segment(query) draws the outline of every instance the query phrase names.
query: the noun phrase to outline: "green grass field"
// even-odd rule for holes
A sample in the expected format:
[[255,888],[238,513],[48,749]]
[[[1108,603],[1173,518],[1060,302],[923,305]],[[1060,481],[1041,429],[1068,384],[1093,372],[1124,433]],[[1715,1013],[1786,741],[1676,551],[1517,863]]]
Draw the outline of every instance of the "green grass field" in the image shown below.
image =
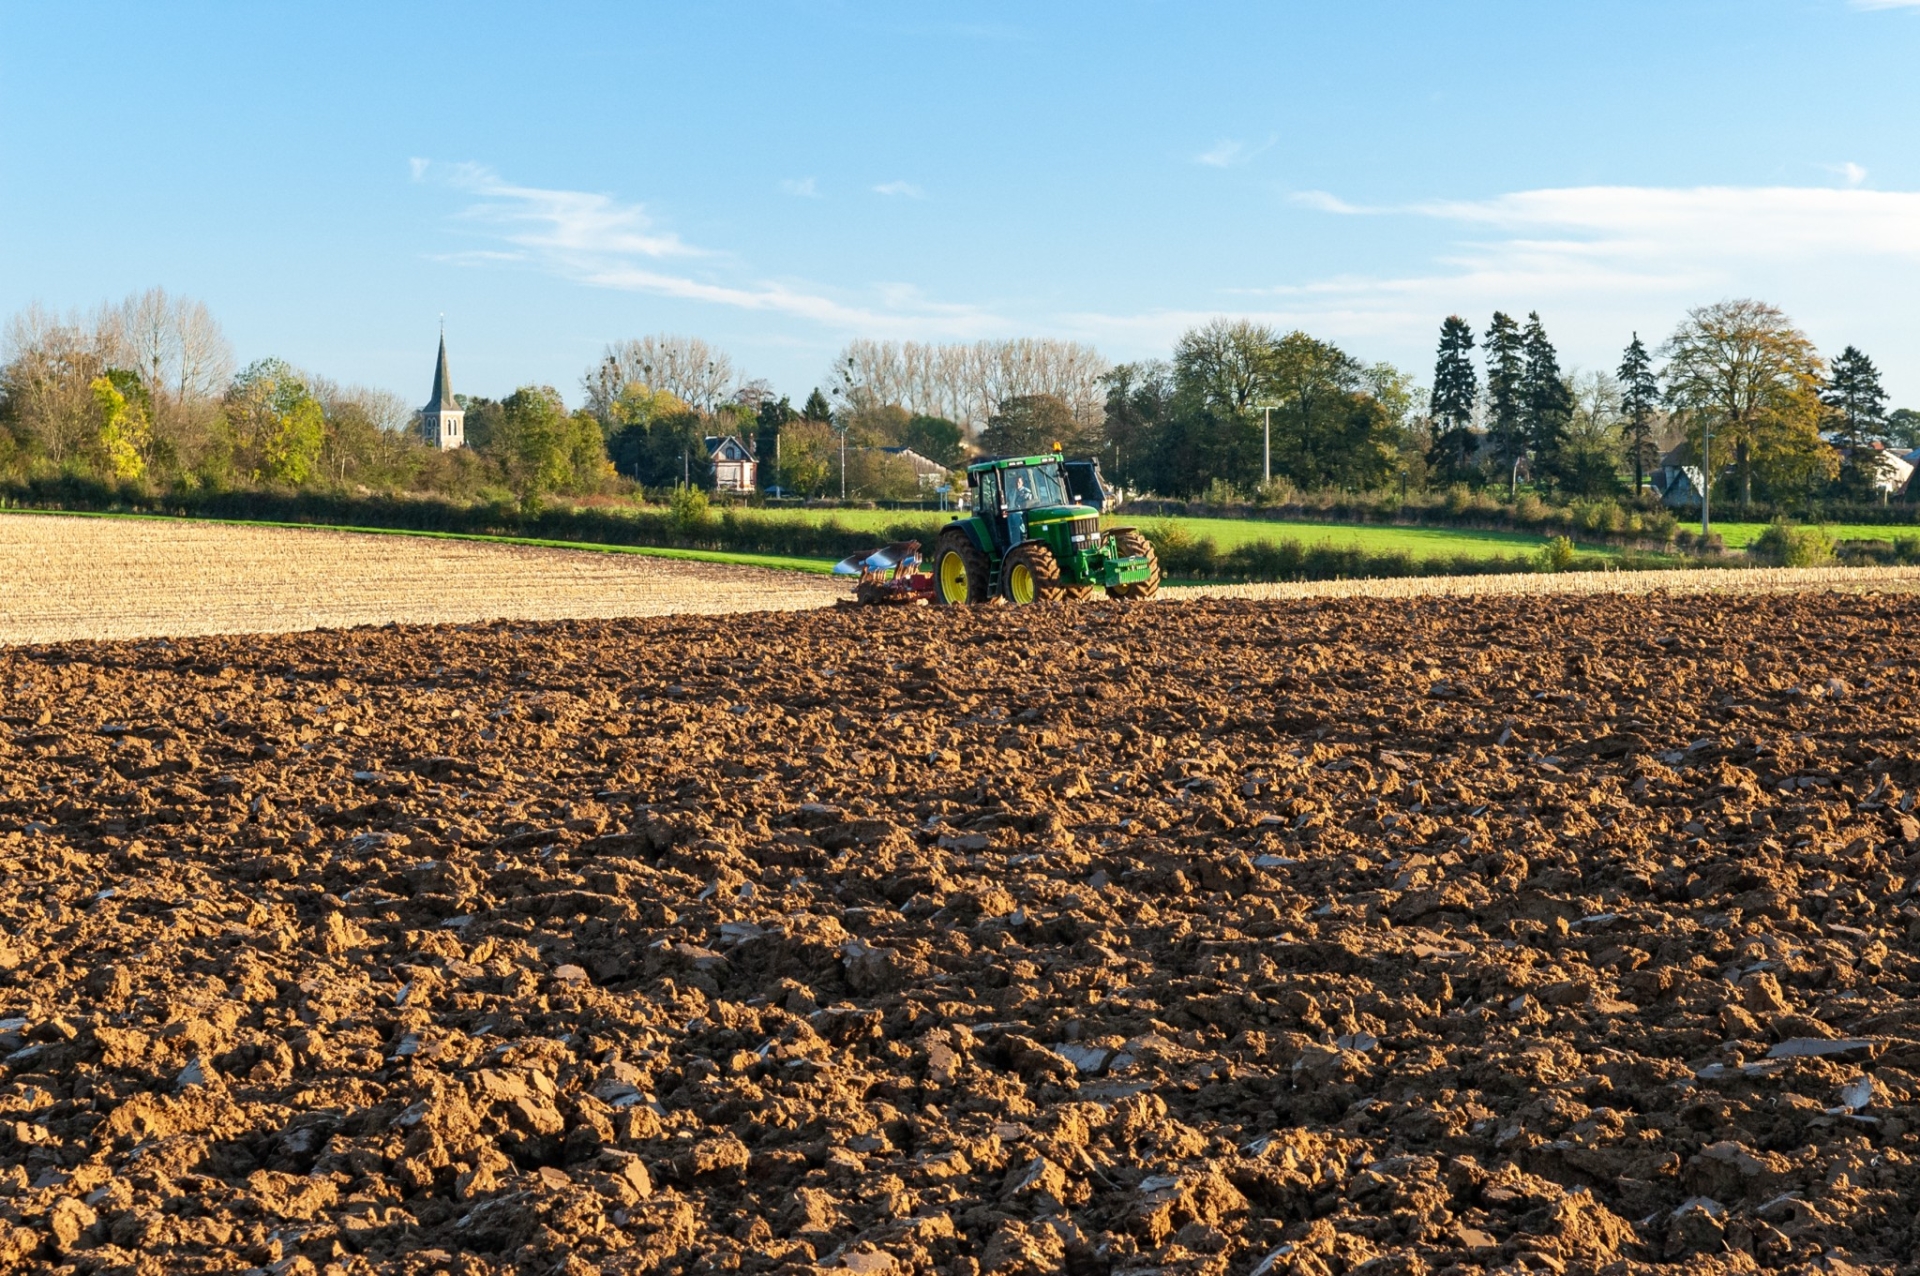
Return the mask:
[[[1416,558],[1462,555],[1490,557],[1531,553],[1545,544],[1546,536],[1533,533],[1347,524],[1327,522],[1281,522],[1232,519],[1127,517],[1123,515],[1106,519],[1109,524],[1130,523],[1149,527],[1163,523],[1178,527],[1197,539],[1210,538],[1223,553],[1246,543],[1294,540],[1310,546],[1324,542],[1343,547],[1354,546],[1370,553],[1408,553]],[[953,516],[932,511],[782,509],[753,511],[751,516],[776,521],[824,522],[832,518],[844,527],[870,529],[878,533],[903,523],[942,522]]]
[[[1895,537],[1920,537],[1920,525],[1820,524],[1836,540],[1869,540],[1892,541]],[[1712,526],[1713,531],[1721,536],[1728,548],[1746,548],[1768,528],[1767,523],[1725,522],[1715,521]],[[1698,531],[1698,519],[1690,524],[1683,521],[1682,526]]]

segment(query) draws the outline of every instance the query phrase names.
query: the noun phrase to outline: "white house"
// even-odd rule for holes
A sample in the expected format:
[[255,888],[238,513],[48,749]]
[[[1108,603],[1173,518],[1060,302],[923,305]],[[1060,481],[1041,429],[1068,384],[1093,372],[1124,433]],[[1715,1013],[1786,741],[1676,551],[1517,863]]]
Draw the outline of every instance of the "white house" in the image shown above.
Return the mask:
[[713,473],[715,490],[750,493],[755,490],[757,483],[757,461],[749,444],[736,435],[709,436],[704,439]]

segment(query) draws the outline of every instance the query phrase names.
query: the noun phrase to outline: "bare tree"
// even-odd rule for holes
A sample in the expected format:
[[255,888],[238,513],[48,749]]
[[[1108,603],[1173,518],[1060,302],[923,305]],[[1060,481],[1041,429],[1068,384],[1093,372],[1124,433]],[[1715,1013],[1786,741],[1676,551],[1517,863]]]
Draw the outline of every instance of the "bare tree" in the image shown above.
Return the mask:
[[629,384],[639,384],[656,391],[666,391],[701,411],[710,412],[725,399],[735,379],[731,357],[700,339],[668,335],[656,335],[609,344],[601,361],[582,377],[589,411],[602,417]]
[[103,337],[111,344],[114,362],[138,372],[151,395],[179,409],[196,400],[210,400],[220,393],[233,371],[233,350],[205,304],[195,299],[173,297],[158,287],[128,297],[116,307],[103,309],[98,325]]
[[75,314],[63,319],[35,303],[8,319],[4,341],[4,366],[0,366],[0,391],[17,433],[57,464],[65,463],[91,444],[97,434],[96,409],[90,385],[111,366],[112,340],[99,323],[88,324]]
[[830,392],[841,408],[856,413],[894,404],[915,413],[946,418],[976,432],[1008,401],[1048,395],[1063,402],[1084,427],[1097,423],[1104,408],[1107,361],[1093,348],[1079,343],[1043,338],[1016,338],[964,344],[935,345],[857,340],[846,346],[830,370]]

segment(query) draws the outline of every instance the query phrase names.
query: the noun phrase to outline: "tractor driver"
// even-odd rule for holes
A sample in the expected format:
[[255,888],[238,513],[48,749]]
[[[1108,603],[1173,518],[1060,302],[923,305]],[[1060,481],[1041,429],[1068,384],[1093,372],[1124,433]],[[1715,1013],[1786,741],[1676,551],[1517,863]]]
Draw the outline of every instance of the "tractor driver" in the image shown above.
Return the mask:
[[1014,477],[1014,483],[1009,507],[1014,510],[1025,510],[1033,504],[1033,492],[1027,476],[1024,472],[1016,471]]

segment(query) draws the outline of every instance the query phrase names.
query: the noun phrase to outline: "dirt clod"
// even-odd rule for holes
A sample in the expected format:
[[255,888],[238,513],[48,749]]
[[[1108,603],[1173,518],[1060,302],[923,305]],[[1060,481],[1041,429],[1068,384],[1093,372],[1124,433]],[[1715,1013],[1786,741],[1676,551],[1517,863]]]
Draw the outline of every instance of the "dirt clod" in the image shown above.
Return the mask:
[[1421,1274],[1811,1271],[1913,1276],[1920,1200],[1920,854],[1915,854],[1917,603],[1902,595],[1448,599],[799,614],[365,630],[16,648],[0,655],[0,1267],[99,1272],[681,1272]]

